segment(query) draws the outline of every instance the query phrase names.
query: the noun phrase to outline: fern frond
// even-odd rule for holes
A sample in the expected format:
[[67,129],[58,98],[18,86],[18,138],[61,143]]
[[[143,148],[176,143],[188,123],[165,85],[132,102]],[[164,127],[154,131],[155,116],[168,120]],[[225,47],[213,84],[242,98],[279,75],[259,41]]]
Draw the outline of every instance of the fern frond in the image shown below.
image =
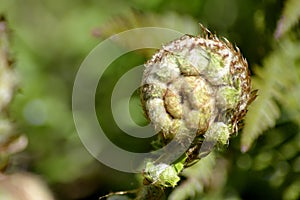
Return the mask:
[[284,7],[281,18],[279,19],[275,33],[275,37],[278,38],[279,38],[287,32],[298,22],[299,22],[300,16],[300,1],[298,0],[287,0]]
[[296,41],[289,39],[288,39],[283,42],[282,47],[285,51],[285,59],[289,61],[290,61],[289,69],[285,70],[285,74],[290,77],[289,78],[289,83],[286,87],[285,90],[284,95],[281,95],[281,98],[278,98],[279,101],[288,117],[289,118],[287,119],[292,121],[300,127],[300,108],[299,104],[300,100],[300,64],[299,60],[300,56],[300,41]]
[[[241,148],[244,152],[248,150],[256,139],[267,129],[275,126],[276,121],[280,115],[280,110],[278,103],[285,108],[287,112],[293,115],[298,115],[297,112],[299,100],[299,91],[295,92],[299,86],[300,82],[296,74],[295,67],[297,56],[294,52],[299,52],[299,47],[295,46],[294,41],[287,39],[281,43],[282,47],[275,51],[265,60],[263,69],[256,67],[255,71],[256,77],[253,78],[253,83],[254,87],[259,89],[258,97],[249,108],[249,111],[246,117],[241,142]],[[294,96],[289,93],[293,90]]]
[[176,200],[189,199],[194,197],[198,194],[200,194],[203,192],[205,184],[210,181],[209,180],[213,172],[215,164],[216,164],[216,159],[214,153],[212,152],[206,157],[202,159],[196,164],[193,166],[184,170],[182,174],[184,176],[188,179],[187,180],[180,184],[171,194],[168,199],[171,200]]

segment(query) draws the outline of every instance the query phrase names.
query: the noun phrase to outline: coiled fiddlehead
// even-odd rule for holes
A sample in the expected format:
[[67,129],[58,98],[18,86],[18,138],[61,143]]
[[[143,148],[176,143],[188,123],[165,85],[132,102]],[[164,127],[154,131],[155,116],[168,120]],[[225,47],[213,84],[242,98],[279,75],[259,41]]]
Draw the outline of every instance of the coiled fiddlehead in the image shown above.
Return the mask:
[[[203,152],[199,152],[204,140],[208,140],[223,145],[227,144],[230,136],[238,132],[239,126],[247,111],[247,106],[256,98],[256,91],[251,92],[251,80],[247,62],[242,56],[240,50],[232,45],[226,38],[219,39],[216,35],[210,33],[207,29],[201,26],[203,31],[202,35],[198,36],[185,35],[163,46],[145,65],[145,70],[143,75],[141,91],[141,99],[146,115],[154,127],[156,131],[160,133],[160,138],[157,143],[162,146],[168,143],[176,137],[176,142],[180,143],[187,139],[190,145],[186,152],[183,160],[179,161],[186,167],[194,163],[202,156],[200,153],[208,154],[212,149],[207,149]],[[167,179],[170,170],[162,170],[160,161],[155,161],[153,165],[148,163],[145,170],[145,179],[150,182],[164,187],[169,186],[175,186],[178,179],[177,175]],[[173,166],[177,166],[173,169],[178,169],[178,163],[175,162]],[[156,168],[159,173],[152,173]]]

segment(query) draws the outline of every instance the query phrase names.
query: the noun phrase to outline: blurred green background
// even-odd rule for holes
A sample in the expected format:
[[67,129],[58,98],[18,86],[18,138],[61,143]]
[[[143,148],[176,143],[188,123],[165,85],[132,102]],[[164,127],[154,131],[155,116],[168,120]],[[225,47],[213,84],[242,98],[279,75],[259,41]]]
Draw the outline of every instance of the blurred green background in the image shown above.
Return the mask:
[[[266,58],[281,46],[274,36],[278,20],[282,13],[284,1],[274,0],[206,0],[174,1],[152,0],[147,1],[133,0],[124,1],[118,0],[47,0],[43,1],[31,0],[0,0],[0,13],[5,15],[12,30],[12,49],[16,62],[15,67],[20,80],[19,89],[10,108],[11,118],[17,122],[19,131],[27,135],[29,143],[25,151],[14,156],[11,171],[24,170],[40,175],[48,184],[56,199],[95,199],[109,192],[137,188],[140,183],[135,175],[122,173],[104,166],[93,158],[82,145],[76,132],[72,116],[71,96],[74,79],[81,63],[88,54],[97,44],[111,35],[130,28],[146,26],[158,26],[172,28],[190,34],[197,34],[200,30],[197,25],[200,22],[219,35],[224,36],[240,48],[250,67],[265,68],[269,65]],[[242,154],[240,150],[240,135],[232,139],[228,148],[223,152],[219,153],[216,159],[224,164],[224,168],[214,171],[216,173],[227,172],[215,177],[223,177],[223,183],[217,187],[212,184],[201,192],[197,192],[194,199],[298,199],[300,189],[300,155],[298,107],[297,101],[289,108],[285,108],[282,102],[278,102],[280,113],[273,125],[266,128],[264,134],[255,143],[248,153]],[[128,148],[134,151],[145,151],[149,147],[149,140],[138,140],[130,138],[120,131],[113,120],[110,108],[110,97],[115,83],[124,73],[134,66],[142,64],[147,60],[153,51],[147,50],[128,53],[114,62],[106,71],[100,82],[106,86],[105,90],[97,91],[96,106],[100,123],[113,141],[123,148]],[[135,121],[140,124],[146,123],[138,98],[138,94],[134,94],[131,103],[131,112]],[[292,29],[287,44],[299,42],[299,28]],[[298,80],[300,58],[293,46],[289,53],[293,52]],[[297,95],[300,91],[296,88],[291,92]],[[217,191],[213,197],[212,191]],[[290,115],[293,110],[294,116]]]

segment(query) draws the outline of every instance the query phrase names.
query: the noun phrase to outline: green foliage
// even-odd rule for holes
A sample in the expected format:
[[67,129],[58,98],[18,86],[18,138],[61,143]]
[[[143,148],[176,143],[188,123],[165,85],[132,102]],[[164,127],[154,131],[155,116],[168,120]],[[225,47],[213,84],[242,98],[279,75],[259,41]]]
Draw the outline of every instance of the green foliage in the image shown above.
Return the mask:
[[184,170],[181,175],[187,179],[181,183],[171,194],[169,197],[170,200],[179,200],[193,198],[199,194],[204,192],[205,183],[209,181],[213,173],[213,170],[215,166],[215,155],[212,153],[193,166]]
[[276,119],[278,119],[280,114],[280,109],[276,103],[274,97],[280,93],[281,85],[285,80],[289,80],[289,76],[285,76],[284,72],[282,74],[283,69],[278,61],[280,61],[276,54],[269,57],[269,59],[265,61],[265,68],[262,69],[257,67],[255,73],[260,78],[253,78],[253,84],[255,88],[259,88],[258,98],[256,100],[250,108],[248,113],[246,117],[246,121],[242,136],[241,143],[242,147],[242,151],[247,151],[250,147],[252,143],[256,140],[259,135],[269,128],[275,126],[276,122]]
[[257,66],[254,70],[254,74],[253,83],[254,87],[259,89],[258,98],[249,109],[246,119],[246,121],[241,140],[241,145],[242,151],[247,151],[260,134],[261,134],[266,130],[275,126],[277,120],[280,116],[281,111],[280,106],[287,112],[288,116],[294,119],[299,119],[299,107],[296,102],[299,102],[299,88],[300,80],[298,75],[299,73],[299,63],[297,63],[297,59],[299,59],[299,41],[296,41],[290,37],[289,37],[277,44],[278,48],[268,56],[265,60],[262,68]]
[[278,38],[286,34],[292,27],[298,23],[299,23],[300,15],[300,1],[296,0],[286,0],[285,3],[284,9],[283,9],[281,18],[278,22],[278,25],[274,36]]
[[[230,139],[228,149],[218,154],[211,154],[192,167],[183,171],[177,187],[166,192],[170,199],[271,199],[297,200],[300,196],[300,157],[300,60],[299,15],[299,0],[284,0],[284,7],[282,11],[282,2],[273,0],[259,1],[216,0],[166,1],[158,0],[145,2],[134,0],[125,1],[113,0],[60,1],[56,0],[39,1],[29,0],[22,2],[18,0],[3,0],[0,5],[0,12],[6,14],[11,25],[13,38],[12,49],[16,58],[15,68],[20,78],[20,90],[13,100],[11,106],[1,110],[0,141],[11,141],[18,132],[11,123],[12,119],[18,124],[18,130],[27,135],[29,142],[27,150],[13,158],[9,170],[19,168],[41,175],[50,185],[58,199],[95,199],[112,191],[127,190],[138,187],[133,175],[116,172],[94,161],[84,148],[76,133],[72,118],[71,103],[71,94],[74,78],[81,62],[94,46],[112,34],[131,28],[146,26],[162,26],[190,34],[197,34],[199,30],[198,22],[205,24],[209,29],[221,36],[225,36],[239,47],[246,58],[253,73],[254,89],[258,89],[258,97],[249,108],[243,131],[236,137]],[[110,108],[111,91],[118,78],[133,66],[140,65],[152,55],[153,51],[139,51],[124,55],[111,65],[100,81],[106,86],[105,90],[97,92],[96,107],[98,114],[106,117],[99,118],[99,123],[108,130],[108,134],[120,147],[133,148],[144,146],[149,140],[136,146],[137,141],[127,140],[126,135],[119,130],[113,120]],[[134,105],[134,110],[138,113],[136,121],[145,122],[140,105]],[[118,193],[123,197],[110,197],[127,199],[126,193]],[[137,104],[137,94],[131,104]],[[244,154],[240,152],[241,146],[243,151],[249,150]],[[5,67],[6,72],[13,69]],[[4,80],[6,86],[10,83]]]

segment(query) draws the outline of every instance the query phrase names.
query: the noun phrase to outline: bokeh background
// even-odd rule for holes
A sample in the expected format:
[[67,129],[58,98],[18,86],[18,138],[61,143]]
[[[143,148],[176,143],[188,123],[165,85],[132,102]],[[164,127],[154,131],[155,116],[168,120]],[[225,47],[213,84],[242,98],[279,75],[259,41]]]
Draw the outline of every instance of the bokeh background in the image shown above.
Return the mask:
[[[245,127],[246,131],[231,139],[229,146],[225,150],[217,152],[199,167],[186,172],[184,179],[188,181],[191,176],[199,179],[190,185],[198,184],[197,188],[177,190],[170,198],[179,199],[299,199],[300,195],[300,117],[299,110],[300,46],[299,24],[295,23],[299,18],[300,6],[297,1],[269,0],[205,0],[175,1],[152,0],[147,1],[133,0],[124,1],[118,0],[46,0],[42,1],[32,0],[0,0],[0,13],[5,15],[11,29],[12,52],[15,60],[14,66],[19,80],[18,90],[9,108],[10,119],[15,121],[18,132],[25,134],[29,141],[26,149],[10,158],[10,163],[6,173],[11,174],[22,171],[34,174],[46,183],[55,199],[95,199],[110,192],[137,188],[142,183],[137,175],[122,173],[104,166],[92,157],[83,146],[76,132],[72,116],[72,89],[74,80],[81,63],[91,50],[100,42],[115,33],[131,28],[147,26],[155,26],[171,28],[190,34],[196,34],[200,32],[199,22],[208,27],[212,32],[225,37],[238,46],[245,57],[254,76],[254,86],[260,90],[258,103],[253,103],[254,110],[247,119],[249,126]],[[111,140],[124,149],[139,152],[145,151],[150,148],[150,140],[141,140],[130,138],[119,129],[113,119],[110,108],[110,99],[113,88],[119,78],[131,68],[144,63],[154,51],[149,49],[129,53],[116,60],[106,71],[100,82],[106,88],[97,91],[96,106],[99,122]],[[131,97],[130,110],[134,121],[141,125],[147,124],[139,100],[138,92]],[[281,18],[283,24],[292,24],[283,34],[278,27]],[[250,150],[245,153],[241,153],[241,146]],[[293,2],[288,11],[286,2]],[[285,18],[280,17],[285,14]]]

